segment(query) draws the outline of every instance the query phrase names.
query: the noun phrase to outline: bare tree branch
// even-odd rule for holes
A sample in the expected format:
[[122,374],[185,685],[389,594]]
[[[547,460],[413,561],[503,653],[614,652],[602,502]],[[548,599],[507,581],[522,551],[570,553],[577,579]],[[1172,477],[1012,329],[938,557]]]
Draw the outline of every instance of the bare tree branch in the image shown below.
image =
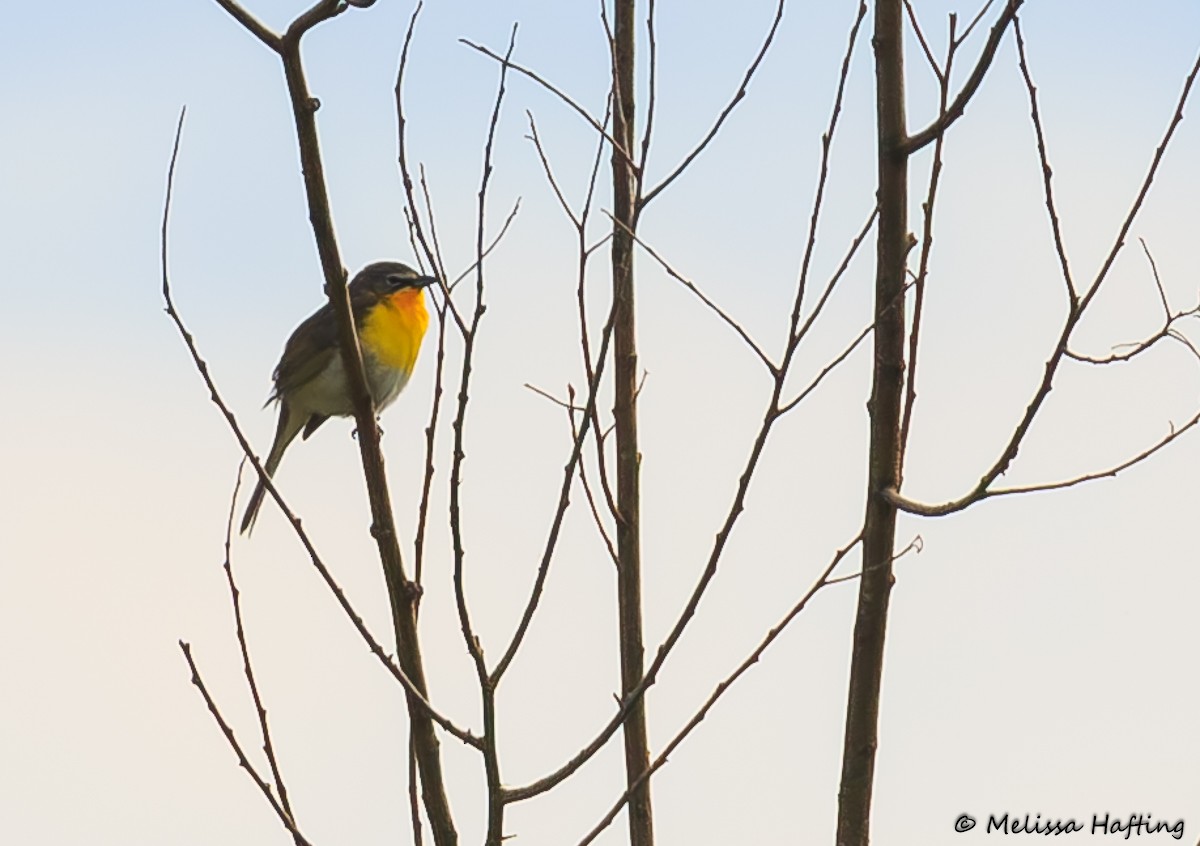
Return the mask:
[[[612,333],[613,318],[611,311],[602,335],[600,348],[594,372],[589,383],[586,403],[582,410],[582,420],[573,442],[571,454],[565,467],[557,504],[530,597],[516,629],[500,660],[491,672],[489,682],[493,687],[497,686],[513,660],[528,630],[542,594],[570,498],[570,490],[577,467],[580,463],[584,443],[589,427],[595,418],[595,406]],[[531,386],[530,388],[557,403],[555,398]],[[506,789],[505,802],[514,801]]]
[[1140,190],[1117,235],[1111,250],[1095,279],[1081,300],[1080,311],[1088,304],[1098,291],[1125,243],[1130,229],[1145,200],[1168,147],[1178,126],[1183,121],[1184,109],[1200,69],[1200,55],[1198,55],[1185,81],[1174,113],[1153,158]]
[[[509,230],[519,213],[522,199],[518,197],[515,201],[504,222],[497,233],[483,251],[482,258],[486,259],[499,245]],[[469,275],[478,269],[480,262],[480,258],[476,258],[450,282],[449,287],[452,291]]]
[[1018,49],[1019,66],[1029,95],[1032,122],[1034,127],[1043,179],[1043,187],[1046,207],[1048,212],[1056,251],[1067,290],[1070,304],[1074,307],[1078,301],[1078,295],[1071,272],[1063,240],[1052,187],[1052,170],[1049,164],[1035,86],[1032,80],[1027,63],[1025,45],[1019,19],[1015,17],[1013,23]]
[[[1067,488],[1098,479],[1115,477],[1121,472],[1142,462],[1166,447],[1200,422],[1200,412],[1177,429],[1172,425],[1169,434],[1151,446],[1119,464],[1104,470],[1085,474],[1061,481],[1005,488],[987,489],[977,496],[972,502],[1003,496],[1032,493]],[[942,516],[964,508],[955,502],[931,506],[915,502],[888,492],[886,496],[904,511],[922,516],[933,517]]]
[[402,669],[390,658],[367,628],[324,563],[299,519],[290,509],[267,474],[232,412],[221,396],[204,360],[173,302],[168,272],[167,237],[175,167],[180,144],[185,109],[180,114],[168,175],[161,236],[162,290],[167,314],[175,325],[214,403],[221,413],[245,456],[264,483],[267,493],[275,500],[309,557],[311,562],[370,650],[405,689],[407,693],[427,715],[453,736],[470,746],[480,749],[481,741],[470,732],[461,728],[434,710]]
[[[923,205],[923,232],[918,271],[914,280],[915,290],[912,318],[908,341],[908,367],[905,375],[906,387],[900,432],[899,458],[901,465],[901,478],[916,397],[916,382],[920,345],[920,335],[924,311],[925,289],[933,241],[933,223],[939,182],[943,164],[943,153],[946,134],[942,133],[935,141],[926,199]],[[950,79],[958,44],[956,37],[957,17],[952,12],[949,17],[947,54],[944,73],[939,73],[939,114],[944,114],[948,106]],[[910,16],[914,15],[911,5],[905,0]]]
[[[787,342],[783,365],[785,369],[803,337],[815,321],[842,272],[837,273],[803,328],[799,329],[800,320],[812,258],[816,247],[817,235],[829,170],[830,150],[839,122],[850,65],[860,28],[867,11],[866,1],[859,3],[855,19],[851,27],[839,75],[835,97],[826,131],[821,138],[822,148],[817,185],[810,218],[808,234],[799,274],[789,326]],[[872,211],[870,219],[864,228],[863,235],[853,243],[850,254],[854,253],[878,213],[877,208]]]
[[[913,29],[924,54],[935,76],[945,89],[949,72],[949,68],[944,72],[935,58],[931,50],[910,0],[903,0],[904,6]],[[951,51],[954,45],[953,37],[951,37]],[[952,12],[951,19],[955,18]]]
[[858,250],[869,234],[878,217],[878,207],[874,207],[863,226],[852,241],[839,265],[831,276],[813,310],[792,336],[796,345],[800,343],[811,329],[820,315],[838,284],[843,278]]
[[581,224],[565,198],[555,177],[546,152],[542,144],[532,112],[527,110],[526,114],[529,122],[530,130],[529,140],[533,142],[546,177],[561,207],[577,230]]
[[643,131],[640,156],[637,166],[637,180],[635,195],[639,197],[643,195],[644,180],[657,106],[657,71],[658,49],[655,24],[656,12],[656,0],[648,0],[648,8],[646,22],[648,45],[648,100],[645,125]]
[[[923,551],[924,542],[922,537],[919,534],[914,536],[913,540],[900,551],[893,555],[889,564],[893,564],[898,561],[911,552],[919,553]],[[867,570],[880,568],[878,564],[872,568],[868,568],[839,577],[833,577],[826,579],[825,584],[827,586],[851,581],[860,579]]]
[[767,634],[747,658],[728,676],[717,687],[687,723],[681,728],[649,767],[619,798],[600,822],[580,841],[579,846],[589,846],[615,818],[628,801],[634,789],[664,765],[676,749],[705,718],[715,704],[743,674],[759,661],[764,652],[799,614],[820,589],[831,583],[830,575],[846,554],[861,541],[861,532],[848,545],[838,551],[819,577],[803,596]]
[[624,229],[637,244],[656,260],[666,273],[690,291],[705,305],[735,332],[756,355],[773,376],[778,372],[778,367],[770,359],[761,347],[738,322],[707,296],[691,281],[677,271],[656,251],[614,217],[606,212],[607,216],[617,225]]
[[268,784],[249,761],[229,724],[224,718],[202,679],[192,656],[190,644],[181,640],[179,644],[191,672],[191,681],[196,686],[205,702],[207,707],[239,761],[240,766],[245,770],[262,793],[284,826],[292,835],[298,846],[309,846],[309,842],[300,832],[290,814],[279,802]]
[[422,586],[425,542],[433,479],[435,472],[434,459],[437,429],[444,387],[446,328],[447,323],[446,314],[447,308],[438,309],[438,325],[433,394],[428,421],[425,430],[425,457],[421,496],[418,508],[417,526],[414,535],[414,583]]
[[[733,97],[718,116],[712,127],[695,148],[665,177],[650,191],[639,197],[636,212],[637,216],[657,196],[685,171],[704,150],[715,137],[726,120],[747,93],[749,85],[772,43],[783,16],[785,0],[779,0],[771,26],[757,54],[743,77],[740,85]],[[648,145],[649,133],[648,127],[644,143]]]
[[1153,277],[1166,318],[1170,322],[1172,317],[1166,292],[1161,280],[1155,260],[1148,247],[1144,238],[1139,238],[1139,242],[1150,265]]
[[374,400],[368,384],[354,316],[349,299],[346,272],[340,256],[325,179],[315,117],[317,102],[310,94],[301,56],[301,38],[310,28],[350,8],[340,0],[321,0],[291,23],[282,40],[281,56],[296,128],[307,207],[325,280],[325,288],[334,316],[348,395],[352,401],[362,468],[368,492],[371,515],[370,532],[376,544],[387,587],[398,661],[416,691],[407,696],[410,728],[416,742],[424,800],[436,846],[455,846],[458,837],[445,788],[439,741],[430,714],[420,705],[429,697],[415,610],[420,589],[407,578],[392,507]]
[[922,503],[904,496],[894,488],[881,491],[887,501],[904,511],[924,516],[941,516],[959,511],[986,497],[993,482],[1008,469],[1052,387],[1054,378],[1063,359],[1072,333],[1106,278],[1149,191],[1170,142],[1183,116],[1183,111],[1200,68],[1199,54],[1186,79],[1174,112],[1136,197],[1124,219],[1111,249],[1086,292],[1069,311],[1054,349],[1045,366],[1043,378],[1027,408],[997,460],[983,475],[974,488],[959,498],[935,504]]
[[409,809],[414,838],[413,840],[414,846],[423,846],[423,837],[420,812],[418,763],[415,743],[410,735],[408,750],[408,779]]
[[442,281],[446,281],[445,268],[437,230],[436,219],[427,179],[426,168],[422,162],[418,165],[419,177],[426,216],[429,222],[430,235],[437,264],[436,274]]
[[[616,150],[623,156],[631,161],[629,152],[616,142],[606,128],[572,98],[557,87],[535,72],[515,63],[507,62],[508,67],[532,80],[557,97],[578,114],[594,129]],[[504,62],[504,58],[485,47],[466,39],[459,39],[459,42],[496,61]]]
[[965,42],[975,28],[981,21],[993,4],[995,0],[986,0],[956,42],[960,45]]
[[[231,560],[232,532],[236,511],[236,503],[246,460],[244,456],[239,464],[227,519],[224,544],[225,556],[223,566],[229,588],[235,623],[235,630],[243,664],[243,671],[254,705],[259,724],[263,746],[282,808],[294,822],[295,816],[290,804],[270,733],[266,710],[263,704],[252,667],[249,649],[245,634],[240,602],[240,592],[234,579]],[[292,832],[298,846],[304,841],[298,833]]]
[[484,146],[477,210],[474,308],[465,336],[456,414],[453,424],[453,451],[451,471],[449,516],[453,553],[453,582],[458,615],[465,645],[474,666],[479,685],[483,718],[483,752],[488,801],[486,846],[500,846],[503,836],[504,802],[500,778],[496,723],[495,686],[489,678],[482,647],[471,622],[464,581],[464,551],[460,493],[462,485],[465,428],[475,345],[481,320],[485,310],[484,254],[488,190],[493,170],[492,157],[496,131],[506,91],[507,77],[515,45],[518,26],[513,24],[507,50],[502,60],[497,90]]
[[[438,317],[438,336],[435,360],[434,390],[428,425],[425,430],[426,443],[425,468],[420,502],[418,508],[418,521],[414,539],[414,581],[418,586],[422,583],[425,537],[427,526],[434,467],[434,453],[441,401],[444,391],[445,334],[447,309],[453,304],[446,298],[440,307],[435,306]],[[481,259],[486,258],[504,237],[519,211],[520,203],[519,197],[497,235],[483,252]],[[452,291],[457,284],[476,268],[479,261],[475,261],[448,285],[447,290]],[[440,249],[437,249],[438,257],[440,262]]]
[[869,336],[876,324],[872,322],[858,333],[855,337],[835,358],[828,362],[811,382],[792,399],[782,404],[777,411],[782,416],[792,410],[807,398],[828,375],[849,357],[864,339]]
[[241,6],[234,0],[216,0],[217,3],[265,45],[273,51],[277,53],[281,52],[281,38]]
[[[401,52],[394,92],[396,105],[397,124],[398,161],[409,214],[410,230],[419,242],[433,272],[439,279],[445,301],[444,307],[448,308],[461,335],[466,333],[466,325],[454,304],[451,294],[452,286],[448,285],[436,237],[436,231],[432,235],[435,242],[431,245],[422,226],[407,151],[406,120],[403,104],[404,77],[407,66],[409,49],[417,20],[423,6],[423,0],[419,0],[410,18]],[[426,190],[425,199],[431,227],[433,223],[432,205]]]
[[992,62],[1000,42],[1008,26],[1015,18],[1018,10],[1025,0],[1008,0],[1002,13],[990,32],[978,60],[957,96],[944,112],[928,126],[915,134],[909,136],[902,146],[904,152],[910,155],[918,151],[948,129],[964,112],[967,105],[978,89]]
[[[655,683],[658,673],[694,615],[699,603],[716,573],[725,545],[744,508],[744,501],[769,434],[780,415],[779,408],[782,390],[797,346],[815,319],[816,314],[811,316],[802,329],[796,327],[800,317],[796,314],[788,337],[784,359],[773,379],[774,387],[764,414],[763,422],[752,446],[728,513],[718,533],[704,569],[689,599],[667,637],[660,646],[640,682],[625,694],[616,713],[596,736],[558,769],[532,783],[505,790],[506,801],[515,802],[531,798],[549,790],[573,774],[597,753],[621,726],[649,687]],[[843,273],[876,218],[873,211],[863,231],[855,240],[829,285],[822,303]],[[827,138],[833,134],[840,109],[840,94],[835,105]],[[818,217],[823,194],[820,189],[814,202],[814,220]],[[855,40],[853,36],[863,13],[860,8],[860,15],[851,31],[850,50]],[[840,91],[848,71],[848,60],[842,67]],[[802,297],[802,291],[798,291],[797,304]],[[599,450],[603,457],[602,441]]]
[[1066,357],[1085,363],[1099,365],[1128,361],[1154,346],[1158,341],[1166,339],[1175,340],[1187,347],[1193,354],[1200,358],[1200,352],[1185,335],[1175,328],[1175,324],[1185,319],[1200,317],[1200,304],[1186,311],[1172,312],[1154,259],[1144,239],[1138,238],[1150,265],[1152,274],[1164,313],[1164,322],[1160,330],[1153,335],[1139,342],[1119,345],[1130,349],[1126,353],[1116,353],[1103,358],[1092,357],[1076,353],[1067,348]]
[[[581,460],[579,464],[580,480],[596,527],[614,564],[619,566],[619,560],[614,543],[597,507],[596,500],[589,482],[586,467],[586,462]],[[568,414],[571,424],[572,438],[580,439],[579,429],[574,416],[575,407],[571,404],[568,408]],[[574,391],[571,387],[570,396],[572,403],[574,399]],[[580,410],[586,412],[586,408]]]
[[568,385],[571,400],[563,400],[555,396],[549,392],[530,383],[526,383],[522,386],[556,405],[570,412],[585,411],[581,407],[574,405],[574,391]]

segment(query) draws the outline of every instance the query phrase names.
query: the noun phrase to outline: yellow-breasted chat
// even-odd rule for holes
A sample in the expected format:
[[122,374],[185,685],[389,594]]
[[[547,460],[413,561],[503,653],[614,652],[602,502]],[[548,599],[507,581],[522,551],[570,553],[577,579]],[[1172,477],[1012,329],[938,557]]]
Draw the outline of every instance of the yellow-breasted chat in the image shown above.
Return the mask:
[[[433,277],[423,275],[401,263],[384,261],[367,265],[354,276],[348,287],[351,308],[359,336],[367,382],[378,411],[392,403],[410,379],[429,320],[423,288],[438,281]],[[279,402],[279,418],[273,444],[263,467],[268,475],[273,476],[287,448],[300,432],[305,440],[330,416],[352,416],[353,412],[332,309],[328,302],[299,325],[286,342],[283,354],[273,374],[274,390],[267,402]],[[241,533],[247,533],[253,526],[265,494],[265,486],[260,479],[251,497],[241,524]]]

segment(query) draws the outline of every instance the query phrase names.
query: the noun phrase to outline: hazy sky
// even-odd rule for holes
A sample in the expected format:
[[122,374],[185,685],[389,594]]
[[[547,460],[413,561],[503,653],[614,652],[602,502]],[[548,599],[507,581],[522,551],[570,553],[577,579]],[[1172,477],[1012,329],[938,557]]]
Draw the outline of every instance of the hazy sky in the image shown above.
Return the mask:
[[[175,298],[226,397],[260,451],[268,448],[275,413],[261,408],[284,338],[323,298],[279,61],[209,0],[169,3],[12,3],[0,32],[0,297],[4,421],[0,430],[0,842],[28,844],[282,844],[291,842],[234,758],[191,684],[176,641],[187,639],[231,722],[260,760],[221,566],[223,529],[239,453],[161,307],[157,228],[177,111],[188,105],[171,232]],[[1010,813],[1083,820],[1140,813],[1186,825],[1184,842],[1200,837],[1200,741],[1195,613],[1200,584],[1195,485],[1200,439],[1190,434],[1141,467],[1068,491],[985,502],[953,518],[900,520],[899,544],[921,536],[925,551],[898,564],[888,636],[873,830],[877,843],[978,843],[984,832],[953,833],[956,816]],[[524,112],[531,111],[569,199],[581,202],[595,142],[585,122],[527,80],[512,78],[497,136],[489,232],[520,196],[521,214],[487,268],[487,300],[468,421],[464,500],[470,607],[491,662],[507,642],[533,578],[570,445],[564,413],[522,386],[579,387],[573,234],[541,172]],[[992,462],[1033,394],[1065,313],[1024,89],[1011,36],[947,147],[905,492],[930,501],[962,495]],[[789,2],[777,42],[726,129],[692,169],[645,211],[643,236],[777,355],[790,307],[837,70],[855,3]],[[250,637],[296,815],[313,844],[407,842],[404,697],[359,641],[270,503],[252,539],[233,546]],[[831,843],[834,827],[855,583],[828,587],[723,700],[653,782],[660,843]],[[652,743],[658,751],[856,532],[862,518],[870,354],[862,349],[775,430],[713,587],[648,701]],[[1039,91],[1068,250],[1077,279],[1091,280],[1136,192],[1200,45],[1200,6],[1183,0],[1136,3],[1029,0],[1022,18]],[[769,398],[765,371],[736,337],[642,253],[639,268],[647,644],[652,651],[672,626],[703,565]],[[501,49],[519,21],[516,57],[602,113],[608,60],[596,3],[429,1],[413,44],[407,91],[411,157],[426,164],[447,262],[456,272],[472,261],[481,151],[498,67],[457,42],[463,36]],[[610,717],[617,685],[614,574],[577,489],[541,610],[499,696],[504,781],[522,785],[559,766]],[[394,75],[411,4],[383,0],[312,32],[306,52],[343,256],[351,271],[378,257],[411,261],[395,157]],[[1200,403],[1200,364],[1179,344],[1164,344],[1131,363],[1100,369],[1069,363],[1005,482],[1054,481],[1122,462],[1194,415]],[[731,96],[771,20],[773,1],[659,3],[659,104],[648,182],[671,172]],[[336,420],[286,456],[278,482],[369,625],[382,639],[390,628],[350,423]],[[1200,131],[1192,105],[1131,236],[1147,239],[1174,310],[1196,306]],[[446,516],[449,426],[440,433],[422,627],[433,700],[458,721],[479,728],[478,697],[454,612]],[[852,68],[812,281],[822,284],[873,204],[873,75],[865,30]],[[621,792],[619,742],[555,792],[511,809],[506,826],[520,844],[576,843]],[[1131,239],[1075,340],[1078,351],[1098,356],[1157,331],[1162,309],[1141,247]],[[434,369],[429,347],[408,390],[382,420],[398,524],[410,551]],[[867,244],[800,356],[792,383],[798,390],[869,321],[872,251]],[[463,844],[483,834],[482,773],[477,754],[448,739],[442,742]],[[937,106],[929,71],[909,39],[910,126],[922,126]],[[916,6],[939,52],[948,10],[969,19],[976,5],[921,0]],[[248,7],[278,31],[304,6],[294,0],[259,0]],[[928,156],[914,161],[913,228],[917,228]],[[602,257],[592,278],[596,321],[604,305]],[[624,817],[599,842],[624,842]]]

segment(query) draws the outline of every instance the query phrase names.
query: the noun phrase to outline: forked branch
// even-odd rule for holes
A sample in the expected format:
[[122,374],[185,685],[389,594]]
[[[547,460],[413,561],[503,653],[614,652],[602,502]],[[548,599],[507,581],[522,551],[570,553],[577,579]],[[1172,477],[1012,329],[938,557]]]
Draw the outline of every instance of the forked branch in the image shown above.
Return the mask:
[[[1200,55],[1198,55],[1185,81],[1174,112],[1131,207],[1124,218],[1110,250],[1093,280],[1069,310],[1053,350],[1045,365],[1043,377],[1023,415],[997,459],[971,490],[956,499],[930,504],[908,498],[892,487],[881,492],[888,501],[903,511],[923,516],[941,516],[963,510],[974,503],[993,495],[992,485],[1010,466],[1051,390],[1060,365],[1067,356],[1068,345],[1075,328],[1105,281],[1147,196],[1170,143],[1183,117],[1185,107],[1200,69]],[[1172,441],[1176,435],[1172,435],[1155,447],[1118,469],[1144,459]],[[1063,483],[1053,483],[1051,487],[1062,487],[1088,480],[1090,476]],[[1033,88],[1031,80],[1028,87],[1033,98]],[[1111,475],[1113,471],[1106,471],[1098,476]],[[1022,489],[1011,489],[1015,492],[1027,492]]]
[[667,744],[653,762],[617,800],[597,825],[580,841],[579,846],[589,846],[609,824],[610,825],[628,801],[635,789],[666,763],[677,748],[705,718],[716,703],[732,686],[737,680],[759,661],[765,651],[803,610],[820,589],[832,583],[831,574],[847,553],[861,541],[861,533],[836,553],[826,568],[803,596],[766,635],[746,659],[716,687],[709,697]]
[[414,683],[386,652],[366,627],[361,617],[352,606],[320,555],[300,520],[287,504],[267,474],[230,408],[221,395],[205,361],[202,357],[193,337],[186,327],[173,301],[168,271],[167,237],[175,168],[185,112],[181,112],[168,173],[161,237],[162,287],[166,312],[176,327],[214,403],[224,418],[245,457],[264,482],[267,493],[275,500],[316,570],[370,650],[424,713],[454,737],[475,748],[482,748],[480,739],[434,710]]
[[197,688],[230,747],[235,753],[241,766],[251,778],[287,830],[291,833],[297,846],[310,846],[309,842],[300,832],[290,814],[275,796],[270,786],[250,762],[230,725],[224,717],[202,678],[191,653],[191,644],[180,640],[179,645],[191,672],[191,681]]
[[910,155],[921,149],[944,132],[963,115],[966,107],[979,88],[993,61],[997,50],[1008,26],[1015,20],[1016,14],[1025,0],[1008,0],[1003,11],[991,30],[974,67],[957,95],[947,108],[929,125],[915,134],[910,135],[903,145],[903,151]]

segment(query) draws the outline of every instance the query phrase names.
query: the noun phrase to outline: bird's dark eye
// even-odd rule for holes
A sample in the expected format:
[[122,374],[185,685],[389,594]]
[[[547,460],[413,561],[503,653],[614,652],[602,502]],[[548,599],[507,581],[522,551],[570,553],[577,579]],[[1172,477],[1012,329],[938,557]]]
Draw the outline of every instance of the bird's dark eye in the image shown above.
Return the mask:
[[390,290],[395,291],[405,287],[411,284],[411,280],[406,277],[396,274],[392,274],[387,277],[388,286]]

